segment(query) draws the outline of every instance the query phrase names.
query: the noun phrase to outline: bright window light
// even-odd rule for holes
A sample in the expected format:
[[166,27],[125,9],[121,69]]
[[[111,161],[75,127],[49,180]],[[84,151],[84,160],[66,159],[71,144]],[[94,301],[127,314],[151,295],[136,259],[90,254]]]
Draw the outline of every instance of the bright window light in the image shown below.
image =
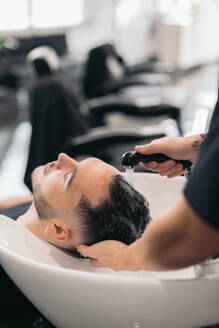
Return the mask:
[[157,2],[157,6],[159,9],[159,11],[165,14],[169,14],[171,12],[179,12],[189,14],[191,10],[192,6],[192,5],[194,2],[194,0],[158,0]]
[[81,23],[83,19],[83,4],[81,0],[32,0],[32,27],[42,28],[61,27],[75,25]]
[[17,31],[25,31],[44,28],[59,28],[77,25],[83,22],[84,16],[84,0],[0,0],[0,11],[1,15],[0,24],[0,32]]
[[192,23],[192,9],[196,2],[197,5],[197,1],[191,0],[157,0],[157,6],[158,10],[163,16],[166,22],[170,24],[176,24],[191,25]]
[[205,108],[200,108],[198,109],[197,109],[194,120],[192,126],[192,133],[195,134],[204,133],[206,132],[206,128],[208,116],[209,114],[209,110]]
[[118,26],[123,27],[123,28],[127,26],[132,18],[141,10],[141,1],[137,0],[133,1],[134,0],[121,0],[117,6],[116,13],[116,19]]
[[29,25],[28,8],[27,4],[27,0],[0,0],[0,11],[1,15],[0,24],[0,30],[18,30],[27,28]]

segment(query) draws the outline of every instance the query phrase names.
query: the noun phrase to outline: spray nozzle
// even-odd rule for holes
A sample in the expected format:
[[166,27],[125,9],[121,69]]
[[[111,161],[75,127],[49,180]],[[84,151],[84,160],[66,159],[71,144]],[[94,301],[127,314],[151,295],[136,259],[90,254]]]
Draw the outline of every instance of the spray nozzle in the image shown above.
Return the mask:
[[[164,162],[170,159],[169,157],[161,153],[149,154],[142,154],[138,153],[135,151],[130,151],[123,154],[121,164],[126,167],[133,167],[137,166],[140,162],[145,162],[155,161],[159,163]],[[178,160],[172,159],[175,161],[182,164],[184,169],[190,170],[191,168],[192,163],[190,161],[186,160]]]

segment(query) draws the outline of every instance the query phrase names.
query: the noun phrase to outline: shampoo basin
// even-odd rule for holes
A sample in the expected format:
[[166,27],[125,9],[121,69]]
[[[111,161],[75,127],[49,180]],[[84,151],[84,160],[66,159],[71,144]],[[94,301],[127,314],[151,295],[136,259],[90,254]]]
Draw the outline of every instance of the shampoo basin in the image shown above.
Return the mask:
[[[22,291],[39,310],[57,328],[160,328],[201,327],[218,323],[219,319],[219,263],[215,260],[181,270],[164,272],[151,272],[147,271],[131,272],[114,272],[109,269],[100,269],[92,267],[88,260],[76,259],[69,254],[39,239],[22,225],[7,218],[0,217],[0,263],[11,278]],[[183,177],[171,179],[161,177],[155,174],[141,173],[134,173],[134,182],[137,189],[145,195],[151,207],[152,217],[171,205],[180,197],[185,181]]]

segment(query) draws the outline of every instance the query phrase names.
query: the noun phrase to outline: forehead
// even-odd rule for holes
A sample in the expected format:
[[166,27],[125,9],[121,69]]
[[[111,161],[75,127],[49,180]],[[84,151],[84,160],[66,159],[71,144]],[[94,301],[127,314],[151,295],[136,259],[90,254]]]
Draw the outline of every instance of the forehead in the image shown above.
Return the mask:
[[99,199],[106,197],[108,193],[109,185],[111,182],[113,176],[119,174],[118,170],[110,165],[96,158],[90,158],[83,161],[79,164],[76,177],[72,186],[72,193],[76,189],[78,190],[92,202],[95,203],[99,201]]
[[119,174],[119,172],[117,169],[101,160],[96,158],[90,157],[92,158],[89,158],[80,162],[79,165],[78,170],[78,174],[76,175],[80,175],[80,178],[84,178],[82,177],[88,174],[86,173],[91,173],[96,176],[103,176],[108,177],[113,175],[114,174]]

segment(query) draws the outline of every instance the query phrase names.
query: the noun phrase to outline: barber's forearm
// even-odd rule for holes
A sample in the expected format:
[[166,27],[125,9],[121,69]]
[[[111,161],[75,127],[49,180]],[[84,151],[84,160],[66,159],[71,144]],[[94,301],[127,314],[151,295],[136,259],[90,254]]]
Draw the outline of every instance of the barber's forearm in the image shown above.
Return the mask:
[[134,265],[140,269],[147,270],[157,271],[168,270],[172,270],[184,267],[191,264],[185,261],[185,256],[179,254],[182,250],[183,241],[184,237],[182,232],[184,227],[178,227],[172,224],[172,209],[171,209],[158,218],[154,220],[149,224],[141,238],[126,249],[126,257],[134,260]]
[[183,268],[197,263],[217,254],[219,251],[219,232],[206,224],[199,218],[197,216],[190,207],[184,197],[176,204],[176,205],[149,224],[141,238],[124,250],[124,254],[120,253],[126,263],[128,263],[137,269],[150,270],[154,271],[171,270]]
[[33,200],[33,196],[31,193],[30,195],[22,197],[18,197],[6,200],[0,201],[0,210],[3,210],[10,207],[21,204],[27,202],[29,202]]
[[193,162],[191,163],[195,163],[203,141],[207,135],[208,134],[197,134],[192,136],[184,137],[184,139],[187,144],[188,150],[190,154],[190,158],[189,159]]
[[157,172],[163,176],[170,178],[183,174],[184,172],[183,166],[179,163],[173,161],[173,159],[178,160],[188,160],[195,163],[205,135],[197,134],[199,135],[195,135],[184,137],[166,137],[158,139],[154,139],[152,143],[140,146],[136,146],[136,151],[143,154],[147,154],[162,153],[169,157],[171,160],[166,161],[163,163],[157,163],[156,161],[152,161],[147,163],[140,163],[145,169]]

